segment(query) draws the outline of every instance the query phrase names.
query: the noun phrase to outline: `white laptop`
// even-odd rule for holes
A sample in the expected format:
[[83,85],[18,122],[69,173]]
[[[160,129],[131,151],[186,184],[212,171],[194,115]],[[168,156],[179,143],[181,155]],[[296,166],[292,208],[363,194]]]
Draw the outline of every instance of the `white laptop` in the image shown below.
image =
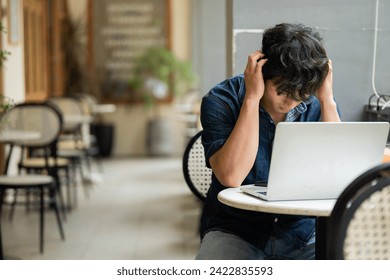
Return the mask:
[[280,122],[276,128],[267,187],[259,187],[253,185],[241,186],[241,191],[268,201],[283,200],[330,199],[336,199],[347,186],[357,177],[372,167],[381,163],[383,159],[389,130],[389,122],[343,122],[339,123],[321,122]]

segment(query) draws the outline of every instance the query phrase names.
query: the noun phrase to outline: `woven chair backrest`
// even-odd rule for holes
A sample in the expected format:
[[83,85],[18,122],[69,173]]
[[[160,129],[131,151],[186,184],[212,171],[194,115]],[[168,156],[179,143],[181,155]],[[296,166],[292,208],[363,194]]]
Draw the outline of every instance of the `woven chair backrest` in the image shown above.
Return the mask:
[[329,234],[330,257],[333,259],[361,259],[363,260],[390,259],[390,164],[386,163],[375,167],[367,171],[352,182],[343,192],[337,201],[330,218]]
[[206,166],[205,156],[201,138],[203,132],[201,131],[195,135],[189,142],[183,156],[183,174],[187,184],[190,189],[197,197],[203,201],[206,197],[211,184],[212,170]]
[[48,105],[49,104],[56,107],[60,112],[61,113],[64,120],[63,130],[66,132],[72,133],[80,129],[81,125],[81,123],[70,123],[66,122],[67,116],[79,116],[83,115],[82,105],[81,107],[80,101],[73,97],[53,97],[47,100]]
[[56,109],[49,105],[41,103],[23,103],[15,106],[2,117],[2,131],[8,131],[30,132],[37,134],[32,139],[15,141],[13,143],[29,147],[41,147],[49,145],[55,141],[56,141],[61,130],[62,124],[62,119],[60,114]]

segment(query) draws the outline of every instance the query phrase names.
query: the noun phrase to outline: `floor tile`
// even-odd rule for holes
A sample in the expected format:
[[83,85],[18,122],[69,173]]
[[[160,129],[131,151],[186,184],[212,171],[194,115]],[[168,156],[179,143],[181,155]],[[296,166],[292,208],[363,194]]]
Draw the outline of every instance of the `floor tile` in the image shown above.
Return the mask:
[[64,224],[66,240],[61,242],[56,222],[50,210],[46,211],[45,240],[45,254],[39,254],[38,237],[38,211],[33,210],[27,215],[23,206],[18,207],[13,221],[9,223],[8,218],[9,206],[3,206],[2,221],[4,252],[6,256],[18,259],[29,259],[58,260],[62,259],[79,260],[88,259],[92,260],[107,259],[111,260],[130,259],[193,259],[196,254],[199,243],[198,229],[199,217],[202,205],[189,190],[183,178],[180,158],[148,158],[132,159],[117,158],[103,160],[103,174],[98,174],[99,180],[89,188],[87,196],[81,185],[77,186],[77,207],[68,214],[67,220]]

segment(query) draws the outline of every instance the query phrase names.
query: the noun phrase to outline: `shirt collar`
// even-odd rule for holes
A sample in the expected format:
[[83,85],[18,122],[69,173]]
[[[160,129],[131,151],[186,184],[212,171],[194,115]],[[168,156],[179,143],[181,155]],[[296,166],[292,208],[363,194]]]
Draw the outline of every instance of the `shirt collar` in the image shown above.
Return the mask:
[[[313,102],[316,99],[312,94],[306,101],[302,102],[292,109],[286,114],[285,121],[288,122],[292,122],[296,120],[300,115],[301,114],[307,111],[307,105],[308,105]],[[262,106],[260,106],[260,111],[262,112],[266,112]]]
[[298,118],[300,114],[306,112],[307,108],[307,106],[315,100],[315,97],[312,95],[310,95],[308,99],[306,101],[302,102],[299,104],[294,108],[287,113],[285,119],[286,122],[292,122]]

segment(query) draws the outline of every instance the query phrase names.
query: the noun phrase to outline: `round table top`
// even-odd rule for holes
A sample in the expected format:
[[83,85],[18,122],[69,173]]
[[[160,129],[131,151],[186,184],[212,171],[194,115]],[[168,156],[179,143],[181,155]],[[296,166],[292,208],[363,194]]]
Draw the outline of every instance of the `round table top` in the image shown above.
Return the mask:
[[32,140],[36,139],[40,137],[40,133],[35,131],[26,131],[8,130],[2,130],[4,131],[0,131],[0,142],[12,142],[17,141]]
[[91,116],[76,114],[67,114],[65,115],[64,116],[64,121],[65,125],[73,125],[77,124],[90,123],[92,122],[92,118]]
[[262,212],[278,214],[304,215],[307,216],[330,216],[332,210],[336,202],[336,199],[324,200],[302,200],[280,201],[266,201],[252,196],[241,191],[240,188],[229,188],[222,191],[218,194],[218,200],[223,203],[229,206],[241,209]]
[[114,104],[96,104],[93,109],[93,112],[97,114],[110,113],[112,113],[116,111],[116,105]]

